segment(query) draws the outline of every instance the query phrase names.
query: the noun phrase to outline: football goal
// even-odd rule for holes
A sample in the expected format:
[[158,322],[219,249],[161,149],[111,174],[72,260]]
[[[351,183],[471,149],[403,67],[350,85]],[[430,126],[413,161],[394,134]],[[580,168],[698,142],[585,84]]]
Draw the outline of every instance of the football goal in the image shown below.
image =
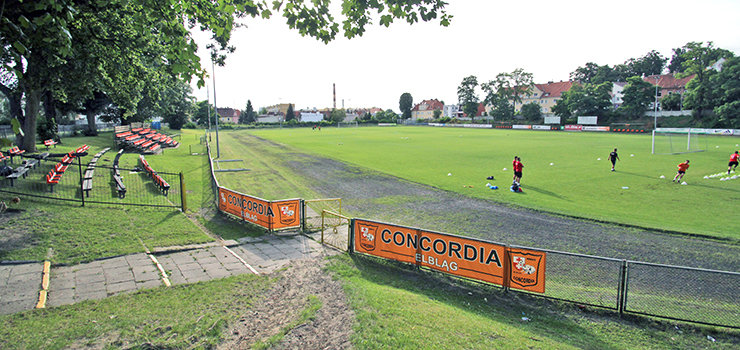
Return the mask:
[[340,128],[354,127],[358,127],[358,123],[357,121],[354,121],[350,122],[338,122],[337,127]]
[[671,129],[665,128],[659,128],[653,131],[652,136],[652,153],[666,155],[690,153],[706,151],[708,147],[707,134],[703,131],[695,131],[690,128]]

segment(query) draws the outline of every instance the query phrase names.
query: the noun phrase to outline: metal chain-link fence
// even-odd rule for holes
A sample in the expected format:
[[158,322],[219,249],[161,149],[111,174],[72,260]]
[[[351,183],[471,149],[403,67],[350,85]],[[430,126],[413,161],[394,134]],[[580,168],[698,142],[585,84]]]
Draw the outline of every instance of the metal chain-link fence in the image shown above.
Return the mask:
[[113,179],[114,168],[110,165],[100,163],[93,165],[88,163],[89,157],[76,157],[67,165],[59,158],[36,159],[15,157],[14,161],[5,163],[13,172],[0,177],[0,192],[47,199],[79,202],[83,204],[92,203],[182,208],[181,185],[181,175],[176,173],[158,172],[160,178],[154,179],[141,169],[118,168],[122,178],[122,187]]

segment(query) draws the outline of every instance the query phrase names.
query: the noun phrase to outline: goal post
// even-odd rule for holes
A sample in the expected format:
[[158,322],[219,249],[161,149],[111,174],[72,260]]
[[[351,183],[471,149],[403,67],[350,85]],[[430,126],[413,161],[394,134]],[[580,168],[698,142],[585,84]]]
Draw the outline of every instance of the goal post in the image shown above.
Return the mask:
[[357,127],[359,126],[359,123],[356,121],[353,121],[349,122],[338,122],[337,125],[338,128]]
[[690,128],[658,128],[652,131],[652,154],[659,154],[668,155],[690,153],[706,151],[708,147],[707,134],[702,129],[698,130],[694,130]]

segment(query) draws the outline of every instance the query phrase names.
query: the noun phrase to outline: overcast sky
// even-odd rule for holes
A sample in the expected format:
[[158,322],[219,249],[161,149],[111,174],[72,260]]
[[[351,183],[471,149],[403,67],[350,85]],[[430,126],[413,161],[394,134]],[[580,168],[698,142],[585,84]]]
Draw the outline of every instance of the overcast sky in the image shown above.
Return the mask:
[[[494,79],[497,74],[520,68],[533,74],[535,83],[568,80],[570,72],[589,62],[612,65],[643,56],[654,49],[669,59],[673,56],[672,50],[692,41],[713,41],[715,46],[740,53],[740,0],[630,0],[606,2],[573,0],[541,1],[448,0],[447,12],[454,16],[449,27],[441,27],[438,22],[408,24],[397,21],[388,28],[372,24],[363,36],[349,40],[341,36],[327,45],[309,37],[301,37],[296,30],[289,30],[282,17],[244,20],[248,27],[237,29],[230,42],[237,50],[227,58],[226,67],[215,67],[217,106],[244,109],[249,99],[255,109],[279,103],[293,103],[296,109],[333,107],[332,84],[336,84],[336,106],[349,108],[376,107],[398,111],[400,94],[410,92],[415,103],[434,97],[448,104],[457,103],[457,88],[464,77],[475,75],[480,83]],[[211,72],[211,64],[205,46],[207,36],[197,33],[202,60]],[[206,88],[198,89],[193,82],[195,98],[200,101],[206,99]],[[210,100],[213,104],[213,80],[209,77]],[[340,20],[341,13],[335,12],[334,17]]]

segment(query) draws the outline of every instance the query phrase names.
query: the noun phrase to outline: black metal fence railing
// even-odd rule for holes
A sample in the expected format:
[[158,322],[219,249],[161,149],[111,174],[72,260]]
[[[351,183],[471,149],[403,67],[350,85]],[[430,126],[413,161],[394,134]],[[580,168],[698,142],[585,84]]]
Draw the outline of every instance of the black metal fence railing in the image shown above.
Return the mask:
[[[618,259],[539,249],[547,254],[546,270],[547,278],[547,287],[543,296],[550,298],[610,309],[619,310],[621,296],[620,291],[623,261]],[[533,248],[521,247],[527,249]]]
[[629,261],[625,283],[626,293],[624,303],[625,312],[633,313],[712,325],[740,328],[740,273]]
[[[51,158],[35,160],[27,157],[23,162],[39,162],[34,166],[28,169],[23,175],[16,178],[5,176],[0,176],[0,192],[48,199],[79,202],[83,204],[92,203],[161,207],[173,207],[182,208],[181,174],[162,172],[157,172],[165,180],[165,186],[159,185],[142,170],[119,168],[125,187],[125,192],[119,191],[112,175],[113,166],[96,164],[93,168],[89,168],[86,160],[90,157],[77,157],[65,168],[63,173],[59,174],[57,183],[52,183],[47,177],[54,168],[60,164],[61,159]],[[13,163],[7,161],[7,166],[16,169],[24,167],[18,156]]]

